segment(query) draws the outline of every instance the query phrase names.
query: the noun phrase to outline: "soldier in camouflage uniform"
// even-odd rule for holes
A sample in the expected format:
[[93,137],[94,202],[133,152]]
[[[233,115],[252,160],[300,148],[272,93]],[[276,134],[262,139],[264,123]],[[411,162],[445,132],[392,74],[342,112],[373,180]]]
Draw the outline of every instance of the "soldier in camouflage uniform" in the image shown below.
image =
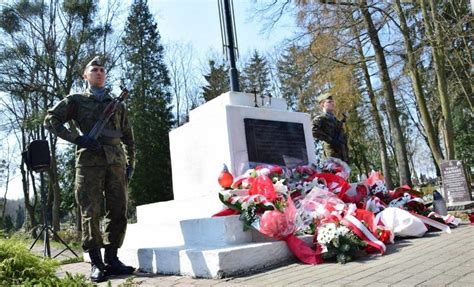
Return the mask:
[[319,140],[323,141],[324,155],[326,157],[332,157],[339,158],[348,164],[348,151],[346,135],[345,135],[343,127],[344,120],[342,121],[338,120],[333,113],[334,112],[335,104],[332,97],[328,92],[318,97],[318,101],[322,111],[321,113],[317,114],[313,121],[313,136]]
[[[76,199],[80,207],[82,218],[82,246],[85,252],[89,253],[91,260],[91,281],[100,282],[105,280],[107,275],[120,275],[133,273],[135,269],[120,262],[117,256],[117,249],[121,247],[125,234],[127,223],[126,213],[128,196],[127,191],[127,185],[133,171],[135,155],[135,146],[132,128],[125,106],[121,103],[107,123],[98,140],[92,138],[87,135],[98,120],[102,112],[112,99],[109,91],[105,88],[106,72],[99,58],[95,57],[86,67],[83,76],[89,87],[82,93],[69,95],[48,111],[45,120],[45,127],[51,132],[63,139],[77,145],[76,154],[76,172],[75,191]],[[82,134],[77,137],[63,125],[70,120],[75,122]],[[102,237],[99,225],[102,203],[105,203],[105,214],[106,220],[105,231]],[[105,249],[104,262],[100,250],[103,246]]]

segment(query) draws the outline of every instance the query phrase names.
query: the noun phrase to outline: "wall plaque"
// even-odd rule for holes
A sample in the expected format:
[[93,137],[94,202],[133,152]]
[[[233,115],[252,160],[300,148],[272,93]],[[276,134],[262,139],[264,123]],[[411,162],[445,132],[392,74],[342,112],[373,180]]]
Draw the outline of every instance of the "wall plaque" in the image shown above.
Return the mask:
[[303,124],[299,123],[276,121],[253,119],[244,119],[247,148],[249,162],[259,163],[274,164],[291,167],[308,164],[308,158],[305,138]]

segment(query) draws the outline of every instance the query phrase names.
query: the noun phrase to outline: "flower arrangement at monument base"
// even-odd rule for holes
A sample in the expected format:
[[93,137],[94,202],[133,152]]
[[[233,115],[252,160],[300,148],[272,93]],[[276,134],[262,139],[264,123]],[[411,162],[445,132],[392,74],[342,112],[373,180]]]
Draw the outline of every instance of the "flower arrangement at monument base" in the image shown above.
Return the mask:
[[[320,248],[312,249],[302,240],[296,236],[299,230],[297,220],[298,220],[297,211],[288,188],[283,183],[283,170],[279,167],[258,167],[255,169],[249,170],[242,176],[236,179],[233,185],[234,189],[227,189],[220,192],[219,197],[226,207],[233,211],[233,214],[240,214],[240,218],[244,225],[244,229],[253,228],[266,236],[280,240],[285,240],[289,248],[298,259],[303,262],[309,264],[318,264],[322,262],[320,255]],[[219,216],[232,214],[225,210],[213,216]],[[269,177],[272,176],[273,180]]]
[[[342,264],[361,256],[372,255],[384,255],[387,244],[393,244],[395,236],[423,236],[428,230],[427,226],[450,233],[446,220],[433,213],[424,214],[429,211],[418,193],[406,186],[391,191],[386,189],[383,178],[380,174],[373,174],[365,181],[351,184],[347,182],[349,170],[347,165],[337,160],[332,160],[325,164],[324,172],[311,166],[304,166],[288,169],[277,166],[258,166],[254,169],[250,169],[233,181],[231,187],[220,191],[219,198],[227,208],[213,216],[223,216],[238,213],[245,229],[252,228],[269,237],[286,241],[289,248],[300,261],[307,264],[318,264],[326,260],[334,260]],[[313,247],[309,245],[297,236],[306,234],[313,235]],[[456,222],[451,218],[451,223]]]
[[403,237],[413,236],[414,237],[421,237],[428,231],[435,231],[440,230],[450,234],[450,226],[454,227],[459,224],[459,219],[450,215],[442,216],[437,214],[429,209],[424,201],[421,193],[406,185],[396,188],[392,191],[386,189],[383,177],[380,173],[373,172],[366,181],[366,184],[369,188],[370,197],[365,202],[365,209],[372,211],[376,216],[376,222],[390,228],[396,236]]

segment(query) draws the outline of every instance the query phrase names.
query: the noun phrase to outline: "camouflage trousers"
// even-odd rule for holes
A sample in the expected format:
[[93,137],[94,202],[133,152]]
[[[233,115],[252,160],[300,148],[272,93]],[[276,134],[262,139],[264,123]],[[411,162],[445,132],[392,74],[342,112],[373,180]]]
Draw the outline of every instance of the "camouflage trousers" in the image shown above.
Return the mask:
[[[82,246],[85,252],[92,248],[100,248],[106,246],[110,246],[120,248],[125,235],[127,223],[127,183],[124,166],[120,164],[112,164],[114,165],[80,167],[76,167],[75,195],[81,211],[82,221]],[[100,228],[100,219],[103,205],[105,208],[105,228],[103,237]]]
[[323,146],[324,150],[324,154],[325,158],[332,157],[340,159],[345,162],[349,164],[349,162],[347,146],[341,146],[337,148],[332,147],[331,145],[325,142],[324,142]]

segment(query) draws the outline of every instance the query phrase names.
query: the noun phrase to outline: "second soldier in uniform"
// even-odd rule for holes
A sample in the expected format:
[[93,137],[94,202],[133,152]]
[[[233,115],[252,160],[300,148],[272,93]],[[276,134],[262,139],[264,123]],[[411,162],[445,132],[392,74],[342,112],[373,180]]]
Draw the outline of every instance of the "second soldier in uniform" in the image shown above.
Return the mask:
[[[83,77],[89,87],[82,93],[69,95],[49,110],[45,119],[45,125],[48,130],[63,139],[77,145],[76,154],[76,169],[75,192],[76,199],[80,207],[82,218],[82,246],[84,251],[89,253],[91,261],[91,272],[90,279],[94,282],[100,282],[105,280],[107,275],[123,275],[133,273],[135,269],[122,263],[117,256],[117,250],[121,247],[125,234],[127,223],[126,211],[127,207],[127,185],[133,171],[135,155],[135,147],[132,127],[125,106],[121,104],[107,123],[98,140],[91,138],[88,134],[98,119],[104,109],[112,100],[110,93],[105,87],[106,73],[103,63],[96,57],[85,66]],[[74,121],[83,135],[76,136],[63,125],[69,121]],[[100,232],[100,214],[104,202],[106,223],[104,233]],[[102,259],[101,248],[105,249],[104,262]]]
[[317,139],[323,142],[324,154],[325,157],[332,157],[339,158],[348,164],[348,152],[347,141],[343,126],[344,121],[338,120],[334,114],[335,104],[331,94],[327,93],[318,96],[318,102],[321,109],[321,112],[317,114],[313,121],[313,136]]

